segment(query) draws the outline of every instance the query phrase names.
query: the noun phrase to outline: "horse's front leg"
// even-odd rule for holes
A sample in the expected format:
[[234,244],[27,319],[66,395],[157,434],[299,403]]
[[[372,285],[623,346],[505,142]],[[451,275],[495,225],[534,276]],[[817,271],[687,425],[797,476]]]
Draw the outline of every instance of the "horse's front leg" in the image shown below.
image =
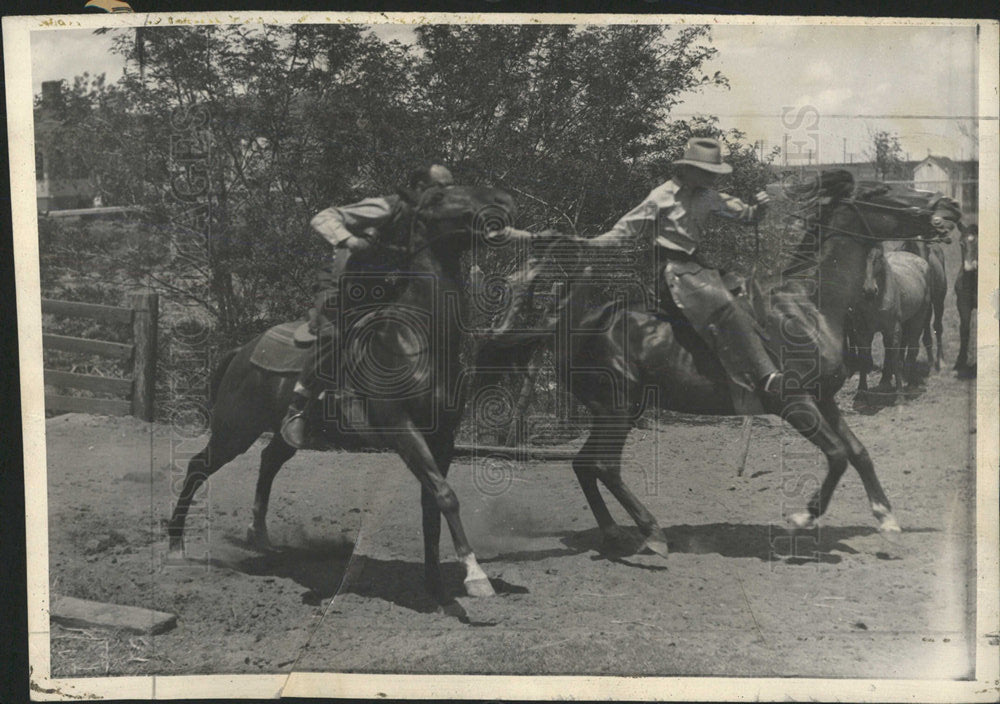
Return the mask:
[[858,360],[859,372],[858,393],[864,393],[868,391],[867,378],[873,367],[871,340],[869,339],[867,343],[858,347]]
[[[818,406],[824,417],[846,446],[851,464],[855,467],[863,483],[873,514],[879,522],[879,530],[885,533],[895,533],[901,530],[899,524],[893,514],[890,503],[875,472],[873,463],[867,450],[845,422],[835,400],[828,399],[820,402]],[[825,501],[829,503],[829,496]]]
[[971,320],[974,307],[970,304],[968,292],[964,289],[967,282],[963,274],[956,286],[957,307],[959,315],[959,326],[960,346],[954,369],[961,372],[969,369],[968,356],[969,341],[971,332]]
[[437,551],[433,549],[427,555],[427,548],[434,539],[433,532],[440,523],[427,513],[431,500],[447,521],[459,561],[464,565],[466,574],[464,584],[468,595],[476,597],[491,596],[495,593],[485,572],[481,569],[468,541],[459,514],[459,500],[439,469],[432,453],[423,435],[417,431],[410,420],[406,418],[382,436],[382,441],[394,448],[420,482],[422,489],[428,496],[427,501],[421,500],[424,507],[424,527],[431,530],[432,535],[425,535],[425,574],[439,578],[439,571]]
[[849,447],[824,417],[813,398],[809,396],[801,396],[784,400],[780,412],[781,417],[794,427],[797,431],[821,450],[827,458],[828,466],[827,474],[819,488],[810,499],[807,505],[807,511],[791,514],[788,519],[796,528],[807,529],[814,527],[818,518],[827,510],[835,488],[847,467],[848,463]]
[[890,394],[890,404],[895,403],[896,399],[902,390],[901,386],[899,356],[899,349],[901,333],[897,323],[894,321],[883,326],[884,359],[882,373],[878,388],[880,392]]

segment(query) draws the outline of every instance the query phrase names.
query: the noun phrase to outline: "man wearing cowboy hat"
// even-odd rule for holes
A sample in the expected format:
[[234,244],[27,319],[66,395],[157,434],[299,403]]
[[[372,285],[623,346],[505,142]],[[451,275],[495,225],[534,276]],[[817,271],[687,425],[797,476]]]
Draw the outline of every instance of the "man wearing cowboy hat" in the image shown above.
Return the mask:
[[697,256],[699,241],[711,216],[753,225],[763,217],[768,199],[765,191],[756,195],[757,205],[747,205],[737,198],[713,189],[720,175],[731,173],[732,167],[723,161],[720,142],[709,138],[692,138],[687,143],[683,157],[675,162],[672,178],[652,191],[641,204],[621,218],[610,231],[590,240],[590,244],[597,247],[618,246],[641,239],[651,240],[660,260],[665,260],[663,279],[660,283],[661,305],[668,309],[677,308],[715,352],[737,388],[732,392],[738,408],[742,405],[740,390],[768,395],[779,392],[781,377],[778,368],[765,350],[755,322],[724,284],[718,270],[703,263]]
[[[293,398],[281,426],[281,437],[292,447],[301,448],[306,438],[306,411],[310,400],[316,397],[321,389],[322,381],[318,376],[318,369],[330,366],[326,358],[337,352],[337,326],[329,324],[330,320],[335,319],[340,300],[340,278],[347,270],[350,260],[357,254],[370,248],[400,215],[402,205],[400,195],[392,195],[365,199],[353,204],[325,209],[312,218],[310,226],[334,247],[334,260],[319,271],[315,305],[308,313],[309,321],[296,330],[295,339],[299,345],[308,346],[319,342],[316,352],[305,365],[294,387]],[[435,164],[411,173],[408,186],[417,195],[432,186],[445,187],[453,185],[454,180],[450,170],[443,166]]]

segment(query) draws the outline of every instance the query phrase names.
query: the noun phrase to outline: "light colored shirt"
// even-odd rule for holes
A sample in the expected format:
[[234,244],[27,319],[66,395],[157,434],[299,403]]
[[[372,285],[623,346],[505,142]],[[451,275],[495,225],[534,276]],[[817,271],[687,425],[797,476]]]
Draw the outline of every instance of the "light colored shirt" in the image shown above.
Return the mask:
[[310,226],[335,247],[341,247],[352,236],[365,237],[365,231],[371,228],[379,230],[390,222],[394,215],[393,205],[385,196],[365,199],[353,204],[325,209],[312,218]]
[[651,191],[644,201],[624,216],[607,232],[596,238],[601,241],[625,244],[641,238],[650,239],[657,245],[691,254],[695,251],[710,217],[717,217],[746,224],[756,222],[762,212],[758,207],[748,205],[736,197],[707,188],[692,189],[670,180]]

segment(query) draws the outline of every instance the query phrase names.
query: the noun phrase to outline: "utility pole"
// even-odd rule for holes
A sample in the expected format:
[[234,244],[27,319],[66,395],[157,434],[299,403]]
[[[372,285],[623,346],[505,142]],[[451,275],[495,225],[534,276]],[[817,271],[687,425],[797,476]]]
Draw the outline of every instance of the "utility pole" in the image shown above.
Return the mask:
[[784,167],[785,165],[787,168],[788,162],[787,148],[788,142],[788,134],[786,133],[783,137],[783,146],[782,150]]
[[843,161],[845,164],[847,160],[846,143],[846,137],[844,137],[843,140]]

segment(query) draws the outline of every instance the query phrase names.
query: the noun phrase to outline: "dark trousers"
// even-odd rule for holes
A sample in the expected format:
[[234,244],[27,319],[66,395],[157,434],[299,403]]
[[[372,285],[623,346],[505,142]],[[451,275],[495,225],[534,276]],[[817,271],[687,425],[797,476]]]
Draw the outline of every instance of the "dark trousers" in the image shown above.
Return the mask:
[[334,261],[320,269],[317,275],[313,308],[309,313],[311,331],[317,336],[313,351],[297,380],[306,390],[305,396],[310,399],[315,398],[323,389],[325,384],[335,381],[339,348],[340,278],[346,269],[348,253],[344,251],[339,253]]

